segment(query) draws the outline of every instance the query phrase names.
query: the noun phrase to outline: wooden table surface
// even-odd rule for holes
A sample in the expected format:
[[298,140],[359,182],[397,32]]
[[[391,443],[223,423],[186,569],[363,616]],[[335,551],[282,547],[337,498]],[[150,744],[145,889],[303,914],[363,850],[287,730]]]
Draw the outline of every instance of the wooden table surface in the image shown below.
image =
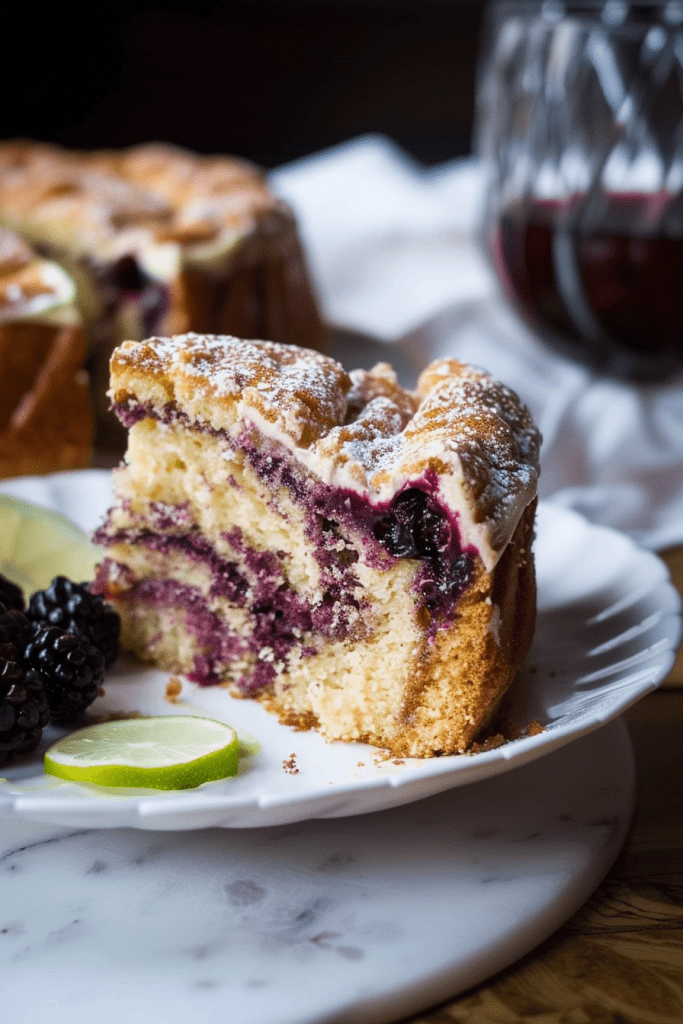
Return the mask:
[[[452,1001],[408,1020],[410,1024],[683,1024],[683,648],[664,687],[644,698],[625,713],[633,744],[637,771],[636,807],[630,834],[616,863],[588,903],[546,942],[505,971]],[[675,582],[683,594],[683,548],[663,553]]]

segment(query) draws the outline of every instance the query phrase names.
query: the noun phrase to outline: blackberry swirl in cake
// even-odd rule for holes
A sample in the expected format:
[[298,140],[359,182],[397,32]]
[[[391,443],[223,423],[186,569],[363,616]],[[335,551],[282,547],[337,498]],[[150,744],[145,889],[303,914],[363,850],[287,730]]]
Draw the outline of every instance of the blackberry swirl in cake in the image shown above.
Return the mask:
[[225,684],[237,695],[259,699],[286,723],[318,729],[328,739],[367,741],[398,756],[430,756],[465,751],[487,722],[521,666],[533,636],[536,600],[532,547],[540,436],[517,396],[483,372],[450,359],[434,362],[422,372],[414,393],[401,388],[388,364],[348,374],[338,362],[309,349],[221,336],[190,334],[121,344],[112,357],[110,397],[129,434],[126,461],[115,473],[115,502],[94,540],[107,549],[95,585],[122,615],[122,643],[143,658],[204,685]]

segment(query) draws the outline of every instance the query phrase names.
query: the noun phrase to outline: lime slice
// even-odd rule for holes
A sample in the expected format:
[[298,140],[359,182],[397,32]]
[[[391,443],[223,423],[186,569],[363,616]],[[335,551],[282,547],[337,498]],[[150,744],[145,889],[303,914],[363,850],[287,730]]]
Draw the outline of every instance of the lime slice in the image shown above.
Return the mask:
[[64,575],[74,580],[89,580],[93,578],[95,564],[98,559],[97,549],[91,545],[86,534],[77,526],[59,513],[4,495],[0,495],[0,572],[24,589],[26,596],[37,590],[46,588],[55,576]]
[[161,716],[110,721],[86,727],[72,733],[53,744],[44,754],[45,773],[71,781],[91,783],[111,787],[141,787],[167,790],[193,788],[205,782],[237,774],[239,745],[235,730],[223,722],[196,716]]

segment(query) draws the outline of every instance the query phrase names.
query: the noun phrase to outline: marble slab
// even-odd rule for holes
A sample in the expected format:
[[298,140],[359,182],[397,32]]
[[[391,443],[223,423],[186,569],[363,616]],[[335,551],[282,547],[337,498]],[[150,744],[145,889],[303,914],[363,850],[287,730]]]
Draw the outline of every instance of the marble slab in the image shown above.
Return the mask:
[[70,1024],[92,1020],[102,1024],[205,1024],[229,1020],[242,1024],[310,1024],[330,1021],[375,1024],[397,1020],[467,989],[522,956],[560,926],[593,892],[620,850],[629,825],[634,795],[633,759],[626,727],[618,720],[538,761],[496,777],[390,810],[343,819],[315,820],[269,828],[152,832],[129,829],[77,830],[17,821],[0,822],[0,985],[4,1017],[13,1024]]

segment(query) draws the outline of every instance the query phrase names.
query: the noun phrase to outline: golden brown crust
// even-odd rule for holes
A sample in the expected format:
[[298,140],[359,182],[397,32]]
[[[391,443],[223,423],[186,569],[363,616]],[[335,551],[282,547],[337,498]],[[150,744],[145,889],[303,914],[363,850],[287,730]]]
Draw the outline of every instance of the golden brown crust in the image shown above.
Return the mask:
[[176,210],[194,198],[250,192],[252,197],[261,196],[263,201],[267,196],[267,206],[272,207],[274,199],[266,184],[264,172],[253,164],[235,157],[203,157],[177,146],[154,141],[118,151],[99,151],[83,155],[82,160],[91,170],[107,175],[113,175],[162,197]]
[[438,631],[433,640],[425,638],[417,672],[405,696],[398,730],[385,744],[397,755],[422,756],[466,750],[487,725],[510,686],[520,671],[533,639],[536,615],[536,583],[532,545],[536,506],[535,499],[526,509],[509,543],[491,575],[480,569],[476,580],[459,602],[456,626],[452,629]]

